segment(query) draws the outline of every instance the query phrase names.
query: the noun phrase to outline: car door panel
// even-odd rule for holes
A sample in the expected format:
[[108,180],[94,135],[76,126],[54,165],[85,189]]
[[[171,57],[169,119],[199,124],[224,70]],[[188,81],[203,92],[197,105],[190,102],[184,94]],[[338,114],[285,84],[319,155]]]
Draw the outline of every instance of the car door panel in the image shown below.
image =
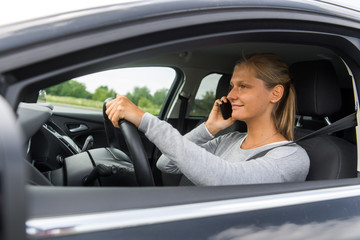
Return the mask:
[[25,232],[22,226],[26,218],[25,209],[25,195],[24,188],[26,172],[24,166],[24,155],[25,151],[24,147],[26,142],[24,135],[17,121],[14,113],[8,103],[4,100],[3,96],[0,96],[0,110],[2,114],[0,128],[0,177],[0,196],[1,200],[0,205],[0,223],[1,225],[0,238],[5,240],[16,239],[25,239]]
[[[58,113],[55,112],[50,118],[50,122],[58,127],[60,131],[67,135],[68,135],[81,149],[87,137],[90,135],[94,138],[94,143],[93,148],[99,148],[108,147],[108,144],[105,131],[102,113]],[[155,146],[147,139],[143,133],[139,132],[141,138],[145,148],[148,157],[151,162],[152,160],[152,156]],[[121,148],[122,151],[129,155],[126,145],[125,141],[119,130],[116,130],[117,134],[118,134]],[[79,131],[70,131],[73,129],[79,128],[83,125],[86,129]]]
[[[190,237],[196,239],[229,239],[224,236],[243,237],[240,239],[252,239],[258,233],[266,235],[271,234],[271,239],[302,239],[312,235],[326,236],[330,228],[334,227],[339,231],[344,230],[349,231],[358,220],[359,207],[358,188],[358,180],[349,179],[334,181],[323,181],[311,182],[305,187],[304,183],[296,183],[280,184],[210,187],[149,188],[142,188],[135,191],[131,188],[94,188],[82,189],[60,188],[56,190],[48,188],[43,189],[28,187],[29,201],[34,206],[29,213],[28,229],[47,223],[41,233],[45,233],[48,237],[54,236],[59,233],[64,234],[65,239],[78,239],[82,237],[88,239],[119,237],[130,239],[164,239],[186,239]],[[92,205],[81,204],[89,198],[98,204]],[[352,230],[352,237],[343,239],[358,239],[358,233]],[[292,232],[297,233],[293,238],[287,238]],[[69,197],[63,200],[59,197],[65,194]],[[42,206],[39,199],[47,199]],[[64,224],[60,224],[63,229],[58,229],[61,218]],[[52,203],[58,206],[50,211]],[[338,240],[345,235],[339,234]],[[46,218],[49,214],[54,217]]]
[[89,135],[92,135],[94,139],[94,148],[107,146],[107,142],[104,127],[102,114],[87,114],[65,113],[55,113],[51,117],[49,121],[56,125],[63,133],[67,135],[81,148]]

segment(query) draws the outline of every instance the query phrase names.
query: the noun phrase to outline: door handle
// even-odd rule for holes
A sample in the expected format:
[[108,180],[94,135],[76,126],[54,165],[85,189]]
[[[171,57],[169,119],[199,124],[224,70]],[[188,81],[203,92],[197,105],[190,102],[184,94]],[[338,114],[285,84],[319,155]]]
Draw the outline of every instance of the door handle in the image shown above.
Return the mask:
[[77,127],[69,128],[69,131],[72,133],[76,133],[82,131],[88,130],[88,127],[84,124],[79,124],[79,126]]

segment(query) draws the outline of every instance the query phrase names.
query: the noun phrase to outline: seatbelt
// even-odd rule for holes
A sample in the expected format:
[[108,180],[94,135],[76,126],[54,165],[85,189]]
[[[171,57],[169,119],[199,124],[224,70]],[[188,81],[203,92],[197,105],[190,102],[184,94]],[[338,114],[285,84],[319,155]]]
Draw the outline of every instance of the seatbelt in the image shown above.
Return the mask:
[[338,120],[330,125],[328,125],[315,131],[300,138],[294,141],[268,149],[258,153],[246,160],[247,161],[248,161],[261,157],[265,155],[270,151],[276,148],[291,145],[296,143],[307,139],[316,137],[321,135],[328,134],[340,131],[349,128],[354,127],[357,125],[356,116],[356,112],[353,113],[345,117]]
[[188,103],[189,97],[190,99],[190,94],[185,93],[187,92],[182,92],[179,94],[179,98],[181,101],[180,109],[179,111],[178,126],[177,128],[180,133],[183,134],[184,134],[185,119]]

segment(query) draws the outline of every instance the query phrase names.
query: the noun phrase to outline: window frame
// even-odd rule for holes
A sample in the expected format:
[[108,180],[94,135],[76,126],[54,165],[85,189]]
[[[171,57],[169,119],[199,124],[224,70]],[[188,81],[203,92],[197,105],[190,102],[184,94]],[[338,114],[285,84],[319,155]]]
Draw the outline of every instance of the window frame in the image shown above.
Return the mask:
[[[120,68],[117,70],[120,70],[130,68],[138,68],[142,69],[147,68],[163,68],[170,69],[174,71],[174,78],[171,83],[168,87],[168,91],[165,97],[158,114],[155,116],[159,116],[160,117],[160,119],[163,114],[164,108],[167,108],[163,106],[165,105],[169,105],[168,101],[169,95],[173,95],[174,93],[174,86],[178,86],[180,80],[182,75],[180,71],[176,68],[165,66],[153,66],[155,67],[147,66],[133,66],[131,67]],[[105,70],[92,73],[83,76],[79,76],[72,79],[67,80],[53,86],[56,86],[63,83],[71,81],[75,81],[86,86],[86,84],[84,80],[79,81],[78,78],[85,78],[89,75],[94,74],[100,74],[104,72],[111,71],[117,69],[105,69]],[[92,110],[87,110],[86,113],[91,114],[102,112],[102,104],[101,107],[97,109],[99,110],[98,111]],[[69,108],[70,109],[75,108],[79,105],[69,103],[68,109]],[[38,99],[37,102],[39,102],[39,99],[43,97],[39,94],[45,91],[45,89],[43,89],[39,91]],[[143,81],[143,86],[134,86],[137,87],[142,87],[149,81],[145,80]],[[117,93],[114,89],[107,85],[105,86],[109,88],[109,90],[113,90]],[[56,109],[56,104],[55,102],[54,111],[57,113],[58,109]],[[98,88],[106,85],[101,84],[96,87]],[[81,100],[83,98],[74,97],[73,98]],[[118,85],[123,84],[119,81],[120,82],[116,84]],[[46,97],[44,97],[46,102],[49,102],[47,101],[46,101]],[[59,95],[53,95],[56,97]],[[133,92],[129,92],[127,93],[131,93]],[[91,93],[89,94],[93,94],[95,93]],[[81,110],[81,106],[79,106],[80,108]],[[144,86],[147,87],[148,85]],[[102,100],[105,101],[105,99]],[[114,97],[116,96],[111,96]],[[65,111],[60,111],[63,112]]]

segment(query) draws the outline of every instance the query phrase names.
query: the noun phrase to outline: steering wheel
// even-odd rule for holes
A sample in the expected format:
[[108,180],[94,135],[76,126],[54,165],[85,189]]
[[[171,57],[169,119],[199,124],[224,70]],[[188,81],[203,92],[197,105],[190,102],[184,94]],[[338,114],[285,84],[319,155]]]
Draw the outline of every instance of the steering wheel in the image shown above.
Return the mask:
[[[131,123],[125,120],[119,120],[119,127],[121,132],[124,137],[127,146],[130,153],[131,159],[134,166],[135,173],[137,181],[140,186],[155,186],[154,180],[150,166],[147,157],[146,152],[138,132],[137,128]],[[120,143],[116,129],[108,118],[106,111],[106,104],[115,98],[109,98],[104,101],[103,108],[103,113],[105,129],[107,139],[109,147],[120,149]]]

